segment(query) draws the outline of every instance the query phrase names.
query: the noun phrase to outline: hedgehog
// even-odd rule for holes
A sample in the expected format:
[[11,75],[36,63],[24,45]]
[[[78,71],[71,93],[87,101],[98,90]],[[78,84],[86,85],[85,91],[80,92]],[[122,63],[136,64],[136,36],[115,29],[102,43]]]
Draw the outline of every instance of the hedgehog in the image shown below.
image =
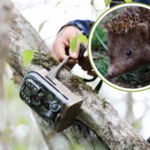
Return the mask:
[[146,8],[142,7],[138,7],[134,6],[135,7],[131,6],[133,7],[128,7],[124,10],[123,14],[115,16],[116,17],[113,17],[111,21],[107,21],[104,25],[104,26],[108,32],[110,32],[118,34],[125,34],[129,32],[131,30],[139,23],[150,23],[150,10]]
[[123,11],[117,15],[108,20],[106,20],[104,24],[104,28],[107,30],[108,36],[108,41],[107,43],[109,51],[108,53],[109,59],[108,71],[106,77],[108,78],[112,78],[124,73],[136,70],[138,68],[145,65],[150,65],[150,10],[146,8],[137,6],[127,6],[129,7],[125,7]]

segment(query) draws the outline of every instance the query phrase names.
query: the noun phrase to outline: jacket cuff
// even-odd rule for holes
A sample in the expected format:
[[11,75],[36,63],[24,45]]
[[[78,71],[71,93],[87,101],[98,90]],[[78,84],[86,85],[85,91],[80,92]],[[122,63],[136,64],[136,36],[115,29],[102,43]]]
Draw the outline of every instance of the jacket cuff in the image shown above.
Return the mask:
[[93,21],[89,20],[73,20],[75,21],[71,21],[64,25],[64,26],[63,25],[59,31],[60,32],[64,27],[68,26],[75,26],[76,27],[83,32],[84,35],[88,37],[89,35],[90,30],[92,26],[94,23]]

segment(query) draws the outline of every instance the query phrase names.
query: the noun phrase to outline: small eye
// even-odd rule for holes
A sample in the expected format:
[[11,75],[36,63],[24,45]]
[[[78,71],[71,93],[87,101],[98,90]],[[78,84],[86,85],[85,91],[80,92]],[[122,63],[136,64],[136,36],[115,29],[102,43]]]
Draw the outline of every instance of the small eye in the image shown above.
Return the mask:
[[127,56],[131,56],[132,55],[132,51],[133,50],[129,49],[125,51],[127,52],[125,53]]

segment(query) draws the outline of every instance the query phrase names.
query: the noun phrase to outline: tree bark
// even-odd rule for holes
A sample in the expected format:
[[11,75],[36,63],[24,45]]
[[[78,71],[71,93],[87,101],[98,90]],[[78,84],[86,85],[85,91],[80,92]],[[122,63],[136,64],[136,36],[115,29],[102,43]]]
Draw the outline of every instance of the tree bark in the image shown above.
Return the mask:
[[[118,114],[114,108],[103,98],[99,96],[88,86],[79,78],[70,74],[70,72],[67,68],[63,68],[58,75],[58,79],[74,93],[74,94],[79,95],[83,98],[84,102],[82,106],[82,112],[77,118],[73,125],[61,133],[57,133],[52,130],[46,122],[42,120],[39,116],[35,114],[36,119],[45,139],[49,149],[58,149],[61,144],[63,145],[63,149],[67,150],[72,149],[73,143],[76,143],[76,150],[79,145],[84,149],[97,149],[128,150],[143,150],[150,149],[150,146],[137,132],[126,120],[120,118]],[[49,56],[47,54],[49,50],[38,34],[33,28],[27,20],[14,8],[13,11],[14,18],[13,23],[10,27],[11,39],[9,46],[9,52],[8,63],[12,66],[16,73],[22,77],[30,70],[40,70],[41,68],[52,69],[57,63]],[[35,51],[35,55],[31,65],[25,67],[22,62],[22,52],[27,49],[32,49]],[[58,139],[59,143],[55,144]]]
[[1,22],[0,29],[0,92],[1,90],[0,95],[0,99],[1,101],[4,97],[4,92],[5,94],[4,87],[4,81],[3,77],[5,65],[5,59],[7,55],[9,39],[8,30],[8,26],[10,26],[11,22],[13,17],[11,13],[11,7],[12,7],[11,3],[7,2],[2,0],[1,2],[0,0],[0,8],[1,12],[0,17],[0,24]]

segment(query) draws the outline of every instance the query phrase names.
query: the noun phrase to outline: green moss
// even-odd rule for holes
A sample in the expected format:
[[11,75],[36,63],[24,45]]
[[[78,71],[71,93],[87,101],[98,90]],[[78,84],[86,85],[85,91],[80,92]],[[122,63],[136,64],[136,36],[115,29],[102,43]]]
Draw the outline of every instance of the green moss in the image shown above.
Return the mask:
[[38,52],[35,52],[34,57],[32,61],[33,64],[42,66],[43,67],[47,69],[50,69],[53,65],[57,65],[59,63],[55,61],[57,60],[55,60],[50,56],[48,55],[50,54]]
[[104,99],[102,99],[102,105],[104,109],[106,108],[109,103]]
[[73,76],[70,78],[70,82],[74,84],[72,85],[77,88],[78,88],[79,84],[82,88],[83,89],[87,91],[91,91],[92,89],[90,86],[86,85],[84,80],[81,78],[77,76]]

